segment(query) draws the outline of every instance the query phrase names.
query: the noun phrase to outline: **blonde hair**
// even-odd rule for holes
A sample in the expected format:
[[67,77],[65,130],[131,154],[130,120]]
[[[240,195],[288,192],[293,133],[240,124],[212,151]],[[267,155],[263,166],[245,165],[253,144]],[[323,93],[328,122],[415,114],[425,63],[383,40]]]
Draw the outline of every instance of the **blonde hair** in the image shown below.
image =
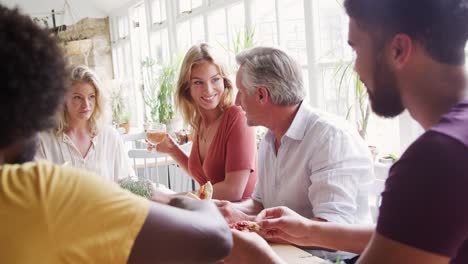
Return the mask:
[[[96,101],[95,105],[94,110],[89,120],[90,127],[92,136],[96,136],[102,127],[104,123],[105,97],[103,89],[100,81],[96,74],[88,67],[84,65],[71,65],[70,68],[70,80],[72,86],[78,83],[84,82],[92,85],[95,89]],[[57,135],[64,133],[67,129],[69,125],[68,122],[66,104],[64,103],[63,110],[59,113],[57,126],[55,130]]]
[[224,58],[211,45],[202,42],[201,44],[195,45],[190,48],[186,54],[182,63],[176,88],[175,99],[176,107],[182,114],[185,123],[187,123],[198,133],[201,121],[201,115],[190,94],[190,84],[191,71],[194,66],[204,61],[212,62],[218,69],[219,73],[223,79],[225,88],[218,107],[222,112],[229,106],[233,104],[233,86],[232,82],[228,77],[228,69]]

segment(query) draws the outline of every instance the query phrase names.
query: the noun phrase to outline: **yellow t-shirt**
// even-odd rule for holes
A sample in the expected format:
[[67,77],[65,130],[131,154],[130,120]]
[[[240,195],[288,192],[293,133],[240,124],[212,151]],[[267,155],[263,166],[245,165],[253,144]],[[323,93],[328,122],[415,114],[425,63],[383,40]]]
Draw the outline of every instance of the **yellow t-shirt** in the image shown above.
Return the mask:
[[106,182],[99,177],[89,172],[68,167],[58,166],[45,162],[31,163],[20,165],[6,165],[0,166],[0,263],[126,263],[135,239],[143,224],[149,210],[149,201],[124,190],[112,183]]

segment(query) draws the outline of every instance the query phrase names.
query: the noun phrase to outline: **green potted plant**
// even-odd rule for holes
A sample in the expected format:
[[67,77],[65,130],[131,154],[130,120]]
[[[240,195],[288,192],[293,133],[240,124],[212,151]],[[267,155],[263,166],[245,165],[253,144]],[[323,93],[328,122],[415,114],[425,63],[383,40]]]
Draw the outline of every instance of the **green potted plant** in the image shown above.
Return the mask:
[[[251,29],[253,30],[247,30],[243,31],[239,30],[234,33],[234,36],[231,41],[230,47],[222,44],[218,42],[218,43],[227,53],[233,55],[231,56],[235,56],[239,53],[244,50],[252,47],[255,46],[255,29]],[[232,69],[236,71],[238,66],[235,62],[235,60],[231,60],[235,63],[229,67]]]
[[169,126],[174,117],[174,88],[175,88],[180,59],[176,59],[174,63],[158,65],[154,59],[146,58],[142,63],[143,84],[142,89],[143,101],[148,108],[145,112],[150,115],[145,119],[154,122],[158,122]]
[[112,123],[117,127],[122,127],[125,129],[125,133],[128,133],[129,127],[130,113],[126,109],[124,97],[124,88],[122,84],[117,84],[119,85],[114,85],[110,91],[110,99],[112,114]]
[[130,126],[129,124],[130,114],[130,113],[125,111],[120,114],[118,121],[118,126],[124,128],[125,132],[125,134],[128,134]]
[[152,195],[152,190],[154,189],[153,184],[151,181],[147,180],[139,180],[129,177],[124,179],[123,179],[118,182],[121,188],[125,189],[133,193],[134,194],[141,196],[145,198],[150,199]]
[[366,89],[364,85],[360,80],[359,75],[353,70],[354,66],[354,61],[349,62],[339,63],[336,68],[334,75],[334,79],[338,81],[338,95],[340,98],[343,93],[352,93],[352,102],[350,105],[347,101],[346,110],[346,119],[350,119],[353,110],[355,112],[355,120],[359,134],[364,139],[366,139],[367,133],[367,129],[370,115],[371,111],[367,93]]

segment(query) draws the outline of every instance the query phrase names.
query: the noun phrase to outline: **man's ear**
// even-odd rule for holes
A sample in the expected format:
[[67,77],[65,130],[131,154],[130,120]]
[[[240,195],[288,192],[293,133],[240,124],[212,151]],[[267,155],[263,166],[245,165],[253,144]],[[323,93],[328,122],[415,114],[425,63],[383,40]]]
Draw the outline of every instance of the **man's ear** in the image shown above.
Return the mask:
[[264,87],[259,87],[255,90],[256,96],[260,103],[265,103],[269,98],[269,94],[268,90]]
[[404,34],[397,34],[392,38],[390,45],[390,59],[391,61],[397,69],[403,69],[407,64],[413,52],[413,48],[414,43],[412,39],[408,35]]

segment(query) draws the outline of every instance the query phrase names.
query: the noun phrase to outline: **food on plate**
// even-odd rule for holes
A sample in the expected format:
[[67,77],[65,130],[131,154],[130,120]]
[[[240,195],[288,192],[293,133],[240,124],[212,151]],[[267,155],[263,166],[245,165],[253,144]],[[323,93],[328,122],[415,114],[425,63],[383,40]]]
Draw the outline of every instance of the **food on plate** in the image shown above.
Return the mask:
[[191,198],[196,200],[200,200],[200,198],[198,196],[191,192],[189,192],[185,195]]
[[207,182],[207,183],[203,185],[197,190],[193,192],[188,192],[186,195],[191,198],[201,200],[210,200],[212,199],[213,191],[213,187],[210,181]]
[[209,180],[206,184],[202,185],[198,191],[197,192],[198,197],[202,200],[208,200],[212,199],[213,191],[213,187],[210,181]]
[[258,232],[260,231],[260,227],[258,223],[251,221],[238,221],[240,222],[233,223],[229,225],[231,229],[235,229],[241,231]]

